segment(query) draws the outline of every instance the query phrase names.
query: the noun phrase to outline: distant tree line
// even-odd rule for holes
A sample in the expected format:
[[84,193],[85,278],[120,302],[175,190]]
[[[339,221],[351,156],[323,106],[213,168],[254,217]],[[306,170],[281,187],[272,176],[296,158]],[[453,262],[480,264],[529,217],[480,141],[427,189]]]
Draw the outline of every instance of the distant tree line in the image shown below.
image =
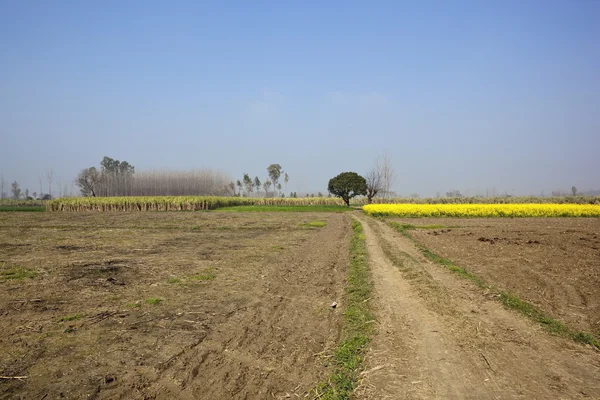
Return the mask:
[[100,164],[100,168],[92,167],[83,169],[78,175],[76,182],[83,196],[99,197],[122,196],[169,196],[202,195],[227,196],[229,176],[220,172],[209,169],[203,169],[188,171],[148,171],[136,172],[135,167],[127,162],[113,159],[109,157],[104,157]]
[[[289,175],[282,168],[280,164],[272,164],[267,167],[267,179],[266,177],[262,183],[258,175],[253,178],[247,173],[244,173],[242,179],[238,179],[236,182],[230,181],[227,185],[227,190],[230,195],[242,197],[286,197],[283,190],[287,188],[287,184],[289,181]],[[282,187],[280,180],[283,177],[284,186]],[[273,186],[273,192],[268,191]],[[263,190],[264,196],[261,195],[261,189]],[[293,197],[291,193],[289,197]]]
[[23,191],[19,183],[15,181],[10,184],[10,197],[6,191],[5,186],[4,174],[0,174],[0,199],[25,200],[49,200],[53,197],[49,194],[45,194],[40,191],[40,193],[34,192],[30,194],[29,189],[26,189]]

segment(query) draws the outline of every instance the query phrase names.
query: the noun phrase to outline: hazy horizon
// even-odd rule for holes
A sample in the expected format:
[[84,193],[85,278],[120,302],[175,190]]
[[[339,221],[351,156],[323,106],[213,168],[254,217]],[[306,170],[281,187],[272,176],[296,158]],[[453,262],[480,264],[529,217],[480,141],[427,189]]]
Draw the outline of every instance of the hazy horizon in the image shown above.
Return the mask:
[[538,1],[477,2],[473,1],[432,2],[322,3],[283,4],[275,2],[231,5],[190,2],[12,2],[0,0],[0,135],[2,142],[0,169],[8,193],[14,179],[31,192],[39,192],[39,180],[52,167],[55,183],[72,183],[80,169],[98,165],[104,156],[127,161],[139,170],[163,169],[180,170],[207,168],[223,171],[236,180],[245,172],[264,180],[268,164],[279,163],[291,177],[286,192],[326,192],[328,179],[345,170],[365,174],[384,150],[390,155],[398,178],[393,188],[400,195],[434,196],[455,189],[466,195],[491,194],[538,195],[575,186],[581,191],[600,189],[597,161],[600,139],[600,2]]

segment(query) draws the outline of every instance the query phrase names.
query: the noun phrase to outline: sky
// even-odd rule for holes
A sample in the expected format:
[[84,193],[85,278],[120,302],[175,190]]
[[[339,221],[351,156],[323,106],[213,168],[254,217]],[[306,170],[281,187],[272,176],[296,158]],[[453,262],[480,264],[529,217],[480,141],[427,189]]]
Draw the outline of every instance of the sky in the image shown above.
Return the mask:
[[80,169],[99,164],[104,156],[127,161],[139,170],[213,168],[240,179],[244,172],[264,178],[268,164],[279,163],[290,176],[288,191],[326,192],[328,179],[343,171],[367,172],[384,151],[391,157],[397,178],[393,189],[400,195],[432,196],[454,189],[466,194],[548,194],[554,189],[600,189],[600,0],[536,1],[270,1],[168,1],[0,1],[0,170],[6,182],[18,181],[23,189],[39,190],[38,179],[52,169],[55,181],[71,185]]

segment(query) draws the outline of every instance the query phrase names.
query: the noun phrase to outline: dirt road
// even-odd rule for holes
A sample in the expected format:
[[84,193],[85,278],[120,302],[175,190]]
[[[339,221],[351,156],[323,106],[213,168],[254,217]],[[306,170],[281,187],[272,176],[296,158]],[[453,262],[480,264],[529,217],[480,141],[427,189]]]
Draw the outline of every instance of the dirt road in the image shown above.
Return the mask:
[[590,347],[547,334],[540,326],[505,308],[489,294],[424,258],[411,242],[382,222],[357,213],[356,217],[363,225],[368,247],[375,289],[374,305],[379,323],[377,331],[366,358],[366,367],[356,394],[359,399],[546,399],[600,398],[600,353]]

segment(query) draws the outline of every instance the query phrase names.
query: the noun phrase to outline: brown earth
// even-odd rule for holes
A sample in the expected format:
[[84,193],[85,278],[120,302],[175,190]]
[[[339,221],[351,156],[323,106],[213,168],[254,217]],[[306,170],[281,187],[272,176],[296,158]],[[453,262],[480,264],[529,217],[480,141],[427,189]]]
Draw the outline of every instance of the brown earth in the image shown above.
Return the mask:
[[[547,399],[600,398],[600,353],[594,348],[546,333],[540,326],[517,313],[504,308],[491,293],[486,292],[448,270],[425,259],[413,243],[388,226],[385,222],[357,214],[364,227],[374,282],[373,304],[378,321],[377,331],[365,360],[366,367],[355,397],[361,399]],[[410,224],[425,225],[440,221],[408,220]],[[445,234],[432,235],[430,243],[434,243]],[[493,225],[495,221],[486,220],[487,225]]]
[[435,253],[450,260],[501,289],[506,290],[531,303],[557,319],[576,329],[592,333],[600,337],[600,218],[568,218],[542,219],[423,219],[398,221],[418,225],[435,225],[454,226],[458,228],[421,229],[409,231],[415,238]]
[[[37,274],[33,278],[9,279],[0,274],[0,376],[27,376],[22,379],[0,379],[0,399],[174,399],[260,399],[305,396],[314,384],[331,373],[323,356],[339,341],[350,233],[348,216],[342,214],[274,213],[4,213],[0,217],[0,273],[18,270]],[[314,228],[304,224],[315,220],[327,222],[326,227]],[[329,307],[333,300],[341,304],[335,311]],[[149,304],[153,299],[161,299],[158,305]]]

